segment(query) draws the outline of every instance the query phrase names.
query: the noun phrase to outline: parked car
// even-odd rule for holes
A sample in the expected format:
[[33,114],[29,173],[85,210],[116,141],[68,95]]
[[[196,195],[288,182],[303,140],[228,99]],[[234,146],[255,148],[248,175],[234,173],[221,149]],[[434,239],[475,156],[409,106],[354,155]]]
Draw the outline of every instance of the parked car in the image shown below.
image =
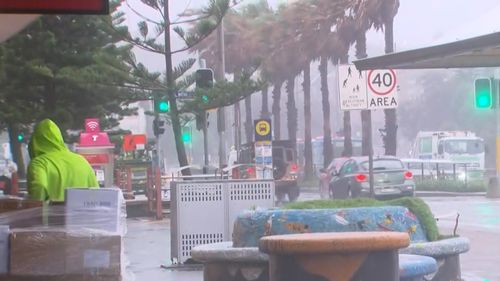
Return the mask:
[[[413,180],[413,175],[410,171],[406,170],[401,160],[392,156],[375,157],[373,162],[374,184],[374,194],[375,198],[392,198],[406,196],[414,196],[415,190],[415,183]],[[369,176],[369,166],[368,157],[354,157],[345,161],[338,172],[333,172],[332,178],[330,182],[330,198],[339,199],[362,197],[370,197]]]

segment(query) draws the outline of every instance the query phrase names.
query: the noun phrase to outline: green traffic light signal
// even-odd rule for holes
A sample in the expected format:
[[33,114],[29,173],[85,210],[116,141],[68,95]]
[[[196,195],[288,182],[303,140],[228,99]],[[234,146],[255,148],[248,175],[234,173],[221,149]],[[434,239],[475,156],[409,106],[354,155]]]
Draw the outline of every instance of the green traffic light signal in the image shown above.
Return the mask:
[[24,135],[21,133],[20,132],[17,136],[18,143],[19,142],[23,142],[24,140]]
[[159,106],[159,111],[162,112],[167,112],[169,109],[169,105],[167,101],[162,101],[164,100],[160,101]]
[[203,95],[202,97],[202,101],[205,103],[208,103],[209,99],[207,95]]
[[488,109],[492,108],[493,104],[493,96],[492,89],[493,91],[491,80],[487,78],[481,78],[475,80],[475,107],[479,109]]
[[154,103],[155,107],[155,112],[158,113],[166,113],[168,112],[170,108],[169,107],[169,102],[165,99],[155,99]]
[[192,139],[191,128],[189,127],[184,127],[183,130],[182,135],[182,139],[184,143],[191,143]]

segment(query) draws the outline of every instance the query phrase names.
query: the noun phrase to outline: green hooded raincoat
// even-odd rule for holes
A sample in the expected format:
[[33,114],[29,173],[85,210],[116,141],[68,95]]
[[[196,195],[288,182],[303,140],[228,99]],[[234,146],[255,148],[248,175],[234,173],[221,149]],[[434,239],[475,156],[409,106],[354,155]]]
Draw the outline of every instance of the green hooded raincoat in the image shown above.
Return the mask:
[[46,119],[37,124],[28,147],[31,161],[28,167],[28,191],[31,198],[46,201],[65,201],[65,188],[98,188],[99,186],[93,169],[84,157],[70,151],[65,145],[59,128],[53,121]]

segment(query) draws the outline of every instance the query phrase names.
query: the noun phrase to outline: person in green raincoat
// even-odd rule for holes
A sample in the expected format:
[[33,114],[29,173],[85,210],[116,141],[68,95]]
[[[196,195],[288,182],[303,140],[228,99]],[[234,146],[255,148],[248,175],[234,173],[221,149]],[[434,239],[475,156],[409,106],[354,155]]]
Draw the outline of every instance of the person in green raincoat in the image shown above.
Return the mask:
[[27,180],[28,192],[31,198],[44,201],[65,201],[65,189],[70,188],[99,188],[95,174],[92,168],[85,158],[77,154],[70,151],[65,144],[59,127],[52,120],[46,119],[37,124],[31,138],[28,148],[31,159],[28,168],[28,176]]

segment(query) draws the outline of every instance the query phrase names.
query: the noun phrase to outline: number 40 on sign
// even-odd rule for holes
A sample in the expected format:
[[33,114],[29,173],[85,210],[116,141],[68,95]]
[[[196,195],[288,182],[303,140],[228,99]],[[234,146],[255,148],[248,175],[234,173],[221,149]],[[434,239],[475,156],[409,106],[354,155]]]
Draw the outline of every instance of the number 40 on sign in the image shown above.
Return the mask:
[[379,109],[396,108],[398,105],[397,84],[397,80],[395,71],[391,69],[385,69],[383,70],[372,70],[368,72],[367,82],[368,84],[368,109]]

